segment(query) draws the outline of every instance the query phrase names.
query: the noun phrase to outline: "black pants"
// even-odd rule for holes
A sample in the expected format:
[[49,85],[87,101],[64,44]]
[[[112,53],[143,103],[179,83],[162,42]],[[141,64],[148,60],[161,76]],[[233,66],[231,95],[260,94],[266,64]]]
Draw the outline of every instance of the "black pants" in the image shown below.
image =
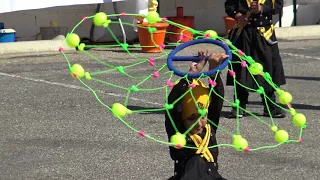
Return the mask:
[[[237,98],[240,102],[240,106],[244,108],[248,103],[249,91],[241,86],[237,84],[236,87],[236,92]],[[268,97],[271,101],[275,102],[276,100],[275,91],[273,90],[271,91],[269,91],[265,92],[266,96],[267,96],[266,99],[267,102],[265,102],[265,99],[263,94],[261,94],[262,104],[263,102],[264,107],[266,107],[266,103],[267,103],[269,107],[273,107],[273,105],[268,99]],[[234,101],[236,98],[234,94],[234,96]]]
[[218,167],[217,163],[214,163],[208,162],[203,158],[199,156],[201,155],[194,155],[185,161],[179,162],[176,166],[181,168],[177,168],[176,176],[173,177],[169,180],[226,180],[220,175],[218,171]]

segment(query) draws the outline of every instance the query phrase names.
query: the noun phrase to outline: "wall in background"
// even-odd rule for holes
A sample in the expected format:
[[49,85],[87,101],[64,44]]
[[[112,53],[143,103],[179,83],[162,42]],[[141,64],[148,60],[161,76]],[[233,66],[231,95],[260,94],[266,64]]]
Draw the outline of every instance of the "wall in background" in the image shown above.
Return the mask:
[[[226,14],[224,8],[224,4],[225,0],[214,1],[212,0],[197,0],[199,1],[191,0],[160,0],[160,10],[161,16],[176,16],[176,7],[184,7],[184,16],[194,16],[195,19],[194,28],[200,30],[204,30],[211,29],[216,31],[220,34],[225,34],[225,24],[223,18]],[[297,0],[297,26],[306,25],[313,25],[317,24],[320,20],[320,13],[317,13],[320,7],[320,0]],[[283,11],[282,20],[282,27],[288,27],[293,26],[293,9],[292,0],[285,0],[285,6]],[[274,21],[276,24],[276,26],[279,26],[279,15],[274,16]]]
[[[5,23],[5,28],[14,28],[17,32],[17,40],[20,41],[30,40],[41,39],[41,36],[37,36],[40,32],[40,27],[49,26],[51,21],[57,21],[59,26],[67,27],[69,31],[80,21],[83,16],[89,16],[94,15],[97,5],[78,5],[80,6],[57,7],[38,10],[23,11],[0,14],[0,21]],[[184,7],[184,16],[194,16],[194,29],[203,30],[211,29],[216,31],[220,34],[225,34],[225,25],[223,17],[227,15],[224,10],[224,0],[215,1],[213,0],[160,0],[160,15],[164,17],[172,16],[176,16],[176,7]],[[319,0],[298,0],[297,11],[298,9],[297,22],[298,25],[314,25],[320,21],[320,13],[316,13],[320,8],[320,4]],[[129,0],[124,2],[118,2],[118,6],[119,12],[136,13],[147,8],[147,0]],[[285,6],[282,18],[282,27],[293,26],[293,11],[292,0],[285,0]],[[96,28],[94,35],[94,40],[105,41],[114,40],[104,28]],[[83,23],[76,31],[80,36],[89,38],[91,25],[91,20]],[[136,38],[136,32],[132,26],[124,26],[129,40]],[[109,14],[114,14],[112,3],[107,3],[102,6],[101,10]],[[122,34],[118,25],[111,25],[111,29],[115,32],[115,35],[121,39]],[[133,17],[123,17],[122,21],[129,23],[133,22]],[[279,17],[275,15],[274,20],[279,27]]]
[[[67,27],[69,32],[70,32],[75,25],[85,16],[91,16],[95,14],[96,9],[97,5],[76,5],[74,6],[60,7],[56,7],[36,10],[24,11],[12,12],[8,13],[0,14],[0,22],[5,22],[5,28],[11,28],[16,30],[17,41],[35,40],[36,38],[41,39],[41,36],[37,36],[40,32],[40,27],[50,26],[50,22],[54,21],[58,22],[58,26]],[[118,8],[119,12],[135,13],[139,13],[139,10],[147,8],[147,0],[130,0],[123,2],[118,2]],[[83,37],[90,38],[90,31],[92,20],[88,20],[83,23],[77,28],[76,33]],[[99,27],[95,29],[94,40],[108,41],[113,39],[105,29]],[[114,14],[113,6],[112,3],[106,3],[101,6],[101,11],[105,12],[108,14]],[[134,39],[136,36],[133,26],[125,26],[126,33],[129,39]],[[122,34],[119,26],[113,23],[110,27],[119,38]],[[122,21],[129,23],[133,23],[134,17],[122,17]]]

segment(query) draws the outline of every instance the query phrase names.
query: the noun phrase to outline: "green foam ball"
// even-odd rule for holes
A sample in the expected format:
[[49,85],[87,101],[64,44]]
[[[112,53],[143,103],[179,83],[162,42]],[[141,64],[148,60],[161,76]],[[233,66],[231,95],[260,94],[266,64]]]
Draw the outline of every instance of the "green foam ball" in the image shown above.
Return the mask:
[[91,76],[89,72],[85,72],[84,75],[84,76],[87,80],[91,80]]
[[102,26],[105,28],[107,28],[111,22],[111,20],[106,20],[106,21]]
[[278,128],[277,126],[272,126],[271,129],[273,132],[277,132]]
[[165,108],[168,110],[170,110],[174,108],[174,105],[172,104],[165,104]]
[[215,39],[219,38],[218,37],[218,35],[216,31],[211,30],[207,30],[206,32],[205,30],[205,34],[208,34],[210,38]]
[[247,56],[246,61],[250,64],[256,63],[255,62],[251,56]]
[[73,66],[72,64],[71,70],[70,68],[73,77],[78,78],[82,79],[80,78],[84,77],[84,72],[85,74],[84,68],[79,64],[74,64]]
[[294,116],[296,114],[296,110],[293,108],[289,108],[289,111],[292,116]]
[[139,90],[137,86],[133,85],[130,87],[130,90],[134,92],[138,92]]
[[293,122],[296,126],[301,127],[306,124],[306,118],[303,114],[299,113],[298,113],[294,115],[293,118]]
[[282,90],[278,88],[277,87],[276,92],[279,96],[280,95],[284,93],[284,90]]
[[278,97],[278,101],[282,104],[284,105],[289,104],[292,102],[292,95],[288,92],[285,92],[281,93]]
[[93,21],[94,25],[99,26],[103,26],[106,21],[108,20],[107,16],[104,12],[100,12],[96,14],[95,15],[93,19]]
[[198,115],[199,113],[202,117],[206,115],[207,111],[204,109],[198,109]]
[[72,34],[68,34],[66,40],[66,41],[68,45],[69,46],[73,48],[77,47],[78,46],[80,42],[80,38],[77,34],[73,33]]
[[256,62],[252,64],[249,66],[249,72],[254,75],[258,75],[263,72],[263,67],[260,63],[256,63]]
[[155,11],[152,11],[148,12],[148,13],[146,17],[147,20],[149,24],[153,24],[161,21],[160,15],[156,12]]
[[119,103],[114,103],[111,108],[112,110],[113,115],[119,118],[123,118],[124,117],[128,114],[132,114],[130,113],[132,112],[123,105]]
[[263,94],[264,92],[264,88],[261,86],[260,86],[257,91],[258,94]]
[[282,143],[288,141],[289,137],[289,134],[284,130],[278,130],[275,134],[275,141],[278,143]]
[[185,135],[182,134],[178,132],[174,135],[172,137],[171,135],[170,142],[177,146],[185,146],[186,144],[186,139]]
[[86,44],[82,43],[78,46],[78,50],[80,51],[84,51],[85,45]]
[[239,151],[243,151],[244,149],[248,147],[248,141],[240,135],[235,135],[233,138],[233,144],[235,149]]

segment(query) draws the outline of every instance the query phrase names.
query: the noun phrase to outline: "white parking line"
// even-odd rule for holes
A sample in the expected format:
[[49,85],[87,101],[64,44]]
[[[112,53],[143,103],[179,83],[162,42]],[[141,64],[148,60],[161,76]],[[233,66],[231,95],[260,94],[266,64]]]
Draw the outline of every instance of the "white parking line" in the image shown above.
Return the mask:
[[[47,81],[45,80],[32,78],[26,77],[22,77],[18,75],[4,73],[0,72],[1,77],[2,76],[5,76],[10,77],[17,78],[29,81],[36,82],[44,83],[46,84],[59,86],[67,88],[80,90],[89,91],[91,92],[91,90],[87,89],[88,88],[73,85],[60,83]],[[156,102],[147,101],[146,99],[141,99],[133,97],[129,97],[130,100],[136,101],[153,105],[162,106],[164,105]],[[108,93],[101,91],[97,90],[95,91],[109,96],[125,98],[127,96],[125,95],[113,93]]]
[[282,54],[291,56],[303,58],[308,59],[313,59],[320,60],[320,58],[319,57],[309,56],[299,54],[289,53],[280,53]]

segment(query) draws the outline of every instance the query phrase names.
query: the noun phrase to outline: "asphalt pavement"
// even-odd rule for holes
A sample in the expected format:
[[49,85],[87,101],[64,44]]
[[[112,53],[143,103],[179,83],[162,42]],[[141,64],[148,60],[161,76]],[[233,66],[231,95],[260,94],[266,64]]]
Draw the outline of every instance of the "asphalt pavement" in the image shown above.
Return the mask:
[[[167,146],[140,136],[129,129],[119,120],[113,116],[109,109],[98,102],[93,93],[75,79],[71,77],[67,68],[67,62],[62,54],[50,53],[30,53],[26,54],[10,54],[0,57],[0,116],[0,179],[6,180],[17,179],[103,179],[164,180],[173,175],[173,163],[170,158]],[[320,138],[319,133],[320,99],[319,95],[320,83],[320,40],[300,40],[298,41],[280,41],[279,44],[288,84],[280,88],[290,91],[293,97],[293,107],[299,112],[304,113],[307,118],[307,127],[303,134],[303,142],[297,143],[285,144],[275,149],[266,149],[247,153],[235,151],[232,147],[220,147],[219,163],[220,173],[229,180],[268,180],[272,179],[295,180],[305,179],[314,180],[319,179],[320,151],[318,144]],[[140,110],[152,108],[160,108],[164,105],[165,97],[164,83],[171,75],[160,73],[160,77],[156,79],[152,78],[147,80],[139,87],[148,89],[159,88],[158,90],[134,93],[130,94],[128,101],[129,109]],[[135,113],[125,118],[132,126],[160,140],[167,141],[164,126],[164,115],[162,111],[147,113]],[[111,71],[95,77],[107,82],[123,87],[129,87],[142,81],[156,70],[147,63],[143,63],[125,70],[133,79],[120,74],[116,71]],[[275,144],[272,132],[252,117],[247,117],[241,120],[241,131],[248,140],[251,148]],[[110,86],[101,82],[85,81],[94,89],[103,103],[109,106],[117,102],[124,104],[127,94],[127,90]],[[118,49],[93,49],[88,51],[96,57],[113,66],[125,66],[139,62],[127,54]],[[93,72],[107,70],[106,66],[83,53],[75,53],[71,52],[66,54],[71,62],[83,65],[86,71]],[[290,135],[290,139],[297,139],[299,135],[299,129],[292,124],[291,115],[284,119],[274,119],[279,128],[286,129]],[[220,126],[233,133],[236,133],[236,120],[225,118],[230,110],[230,105],[225,102]],[[248,110],[261,114],[263,110],[260,100],[259,95],[251,94]],[[218,144],[232,143],[232,137],[222,131],[218,131]],[[181,54],[188,55],[195,55],[197,49],[204,49],[212,47],[201,45],[184,50]],[[140,58],[157,57],[162,54],[147,54],[131,49],[132,55]],[[232,100],[232,87],[225,87],[226,99]],[[155,65],[163,65],[166,61],[166,57],[155,60]],[[181,63],[176,66],[182,70],[187,69],[187,64]],[[223,76],[225,80],[226,71],[222,71]],[[165,66],[162,72],[168,71]],[[263,118],[269,123],[268,118]]]

